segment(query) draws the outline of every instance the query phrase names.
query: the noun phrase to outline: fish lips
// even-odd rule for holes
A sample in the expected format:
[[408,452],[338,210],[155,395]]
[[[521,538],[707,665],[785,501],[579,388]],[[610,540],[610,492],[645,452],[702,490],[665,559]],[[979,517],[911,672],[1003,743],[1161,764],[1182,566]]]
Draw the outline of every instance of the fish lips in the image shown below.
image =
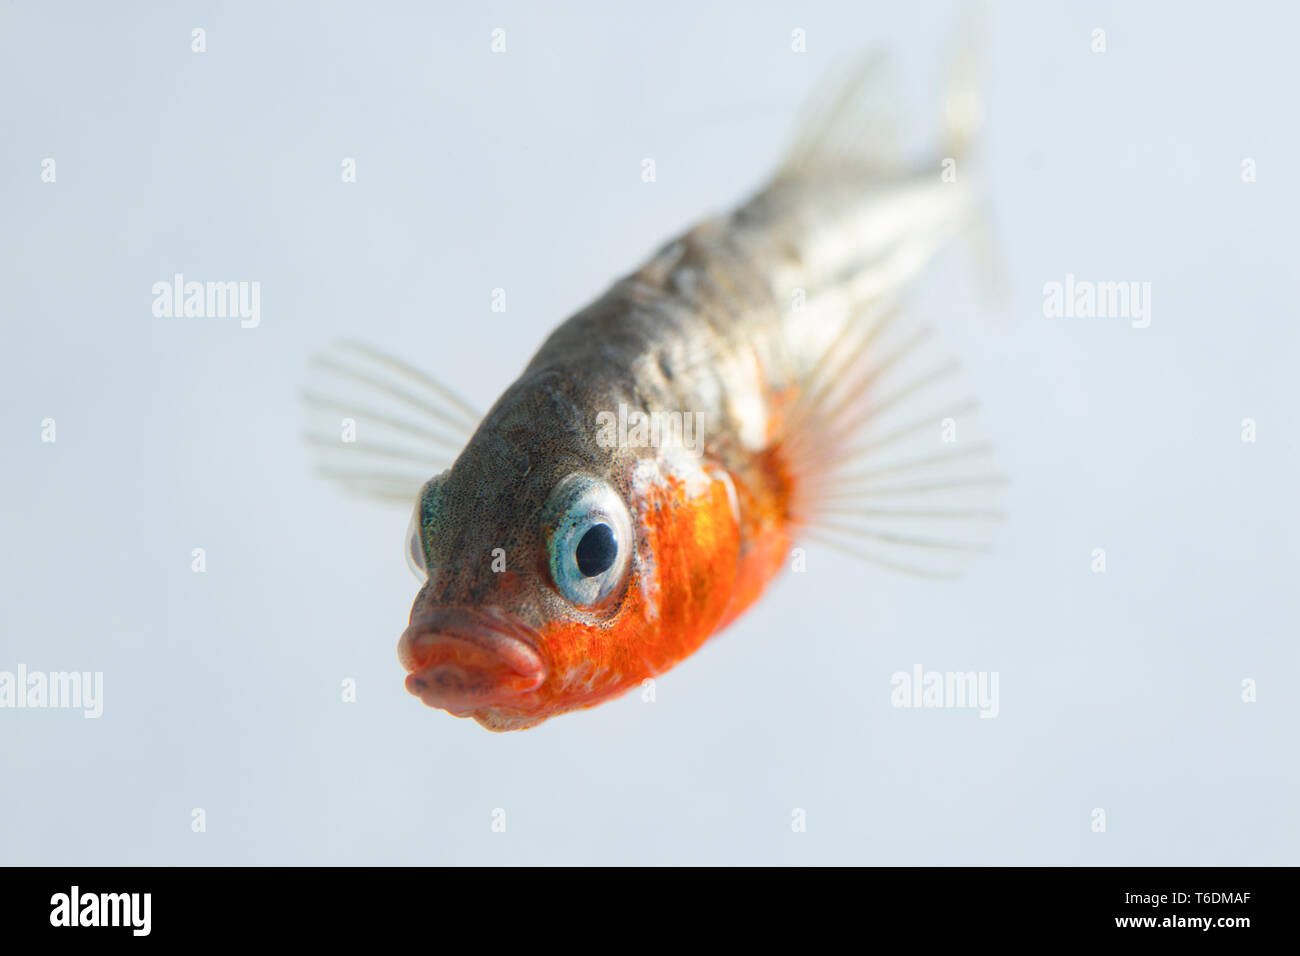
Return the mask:
[[409,674],[405,682],[406,689],[428,706],[444,710],[456,716],[469,716],[483,708],[521,704],[523,696],[543,685],[549,670],[537,646],[536,636],[522,625],[495,615],[461,608],[443,608],[430,611],[411,623],[399,639],[398,658]]

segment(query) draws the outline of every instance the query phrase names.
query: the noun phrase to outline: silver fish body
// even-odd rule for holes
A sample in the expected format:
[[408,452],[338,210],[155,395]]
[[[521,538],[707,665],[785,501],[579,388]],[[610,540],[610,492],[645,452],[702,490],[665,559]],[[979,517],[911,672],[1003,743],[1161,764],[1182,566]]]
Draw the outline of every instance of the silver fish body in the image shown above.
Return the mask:
[[[468,435],[451,467],[424,480],[416,499],[409,552],[423,581],[399,648],[411,691],[428,703],[501,730],[530,726],[556,713],[598,703],[674,665],[753,603],[787,560],[793,542],[807,538],[897,571],[947,576],[962,556],[985,548],[985,523],[998,517],[984,500],[1003,480],[988,468],[989,445],[977,437],[972,404],[945,392],[955,363],[931,357],[929,330],[904,320],[900,294],[940,247],[971,223],[973,196],[948,157],[919,172],[906,172],[881,136],[865,136],[870,70],[859,72],[803,130],[772,181],[732,212],[703,220],[555,329],[512,385],[471,429],[463,404],[432,379],[363,347],[352,351],[368,368],[327,360],[323,367],[375,388]],[[449,444],[444,434],[391,413],[362,408],[357,415],[409,444],[372,443],[369,460],[433,461],[432,444]],[[347,487],[401,500],[406,476],[355,469],[334,472]],[[646,427],[663,418],[675,428]]]

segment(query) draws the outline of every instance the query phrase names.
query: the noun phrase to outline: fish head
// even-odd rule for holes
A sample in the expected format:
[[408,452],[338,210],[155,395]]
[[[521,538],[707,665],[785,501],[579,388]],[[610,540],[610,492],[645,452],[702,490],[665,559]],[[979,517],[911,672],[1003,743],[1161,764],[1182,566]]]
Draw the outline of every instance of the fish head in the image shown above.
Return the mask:
[[517,400],[529,412],[490,414],[451,469],[427,482],[417,503],[410,542],[415,563],[427,574],[398,647],[408,690],[426,704],[498,731],[526,728],[566,711],[593,706],[642,684],[694,652],[717,627],[731,600],[741,548],[736,494],[729,475],[703,457],[602,445],[585,425],[592,399],[559,402],[567,413],[555,420],[553,393],[544,402]]

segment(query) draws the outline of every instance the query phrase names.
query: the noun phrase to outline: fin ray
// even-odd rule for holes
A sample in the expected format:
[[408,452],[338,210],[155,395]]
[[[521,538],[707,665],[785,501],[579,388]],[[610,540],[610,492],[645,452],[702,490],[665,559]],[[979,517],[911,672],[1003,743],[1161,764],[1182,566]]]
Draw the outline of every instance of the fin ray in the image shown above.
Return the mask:
[[960,368],[925,326],[907,321],[894,307],[884,310],[865,309],[849,321],[864,326],[854,334],[836,336],[831,348],[853,353],[818,357],[805,381],[800,402],[788,419],[791,429],[778,442],[792,478],[790,513],[796,532],[871,563],[905,573],[948,578],[958,573],[973,556],[987,551],[1003,515],[996,502],[1007,481],[996,469],[994,444],[984,435],[977,416],[978,402],[954,392]]
[[357,342],[343,341],[310,361],[311,387],[301,393],[307,416],[304,438],[316,472],[347,493],[382,502],[411,505],[425,481],[449,467],[477,426],[478,414],[453,391],[402,360]]
[[842,170],[895,169],[902,167],[893,107],[893,85],[888,57],[876,50],[850,66],[835,70],[815,88],[804,106],[804,119],[797,127],[795,138],[774,179],[780,181],[806,179]]

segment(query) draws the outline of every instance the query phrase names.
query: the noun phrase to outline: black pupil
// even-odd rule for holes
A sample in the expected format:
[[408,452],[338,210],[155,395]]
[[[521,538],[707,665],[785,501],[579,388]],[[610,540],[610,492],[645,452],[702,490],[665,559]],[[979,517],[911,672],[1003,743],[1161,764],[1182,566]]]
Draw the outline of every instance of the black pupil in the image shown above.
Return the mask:
[[612,566],[617,554],[617,542],[611,529],[605,524],[596,524],[585,533],[578,543],[575,554],[576,562],[579,570],[585,577],[592,577],[603,573]]

